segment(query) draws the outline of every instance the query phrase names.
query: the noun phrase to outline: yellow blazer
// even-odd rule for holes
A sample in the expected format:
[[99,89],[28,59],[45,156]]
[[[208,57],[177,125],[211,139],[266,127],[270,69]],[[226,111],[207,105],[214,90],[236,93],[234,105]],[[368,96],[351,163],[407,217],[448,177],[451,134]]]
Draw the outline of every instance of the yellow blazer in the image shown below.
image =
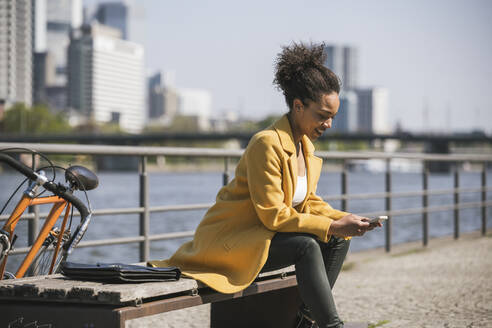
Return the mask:
[[286,115],[270,127],[254,135],[247,147],[237,166],[234,179],[219,191],[214,205],[210,208],[197,228],[193,240],[183,244],[170,259],[159,261],[150,261],[149,265],[158,267],[169,266],[178,266],[184,275],[199,280],[221,293],[235,293],[249,286],[257,276],[267,259],[271,240],[276,232],[299,232],[312,234],[325,243],[330,239],[328,232],[332,220],[340,219],[348,213],[335,210],[315,194],[323,160],[313,155],[314,148],[308,137],[303,136],[302,141],[307,173],[307,195],[302,203],[294,208],[292,202],[297,180],[297,161],[295,147],[289,121]]

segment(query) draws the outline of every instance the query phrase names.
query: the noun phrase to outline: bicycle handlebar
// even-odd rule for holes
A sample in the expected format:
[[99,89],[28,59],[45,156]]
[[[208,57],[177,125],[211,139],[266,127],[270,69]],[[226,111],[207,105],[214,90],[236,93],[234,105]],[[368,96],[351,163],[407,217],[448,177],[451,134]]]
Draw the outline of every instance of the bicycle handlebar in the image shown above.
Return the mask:
[[7,155],[0,153],[0,161],[2,161],[6,163],[10,166],[18,171],[27,177],[32,180],[37,180],[38,176],[33,170],[22,163]]
[[[76,207],[80,214],[82,223],[86,219],[89,214],[89,212],[87,208],[81,200],[76,197],[72,194],[60,188],[56,183],[49,181],[42,183],[44,188],[52,192],[56,195],[66,200],[72,204]],[[30,168],[22,163],[7,155],[0,153],[0,161],[4,162],[30,179],[35,181],[39,181],[42,177],[40,175]]]
[[50,181],[49,181],[45,183],[44,182],[43,187],[52,192],[56,195],[66,200],[71,203],[74,207],[76,207],[79,212],[81,216],[81,221],[85,220],[85,219],[89,214],[89,212],[87,208],[83,202],[72,194],[73,193],[70,193],[65,190],[61,190],[58,186],[58,185]]

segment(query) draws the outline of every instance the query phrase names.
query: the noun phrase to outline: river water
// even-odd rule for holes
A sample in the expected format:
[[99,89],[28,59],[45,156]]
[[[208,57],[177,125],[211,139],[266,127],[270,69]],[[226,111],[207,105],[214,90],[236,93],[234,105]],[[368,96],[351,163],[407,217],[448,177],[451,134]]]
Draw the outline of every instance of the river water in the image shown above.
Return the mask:
[[[222,173],[149,173],[150,193],[150,206],[204,203],[212,203],[222,183]],[[139,177],[137,172],[123,172],[117,173],[99,172],[100,183],[98,188],[88,193],[93,209],[139,207]],[[135,215],[111,215],[94,217],[83,240],[136,236],[139,232],[139,216]],[[69,260],[89,263],[102,262],[138,262],[139,251],[138,244],[128,244],[75,249]],[[195,229],[206,210],[176,212],[152,213],[150,221],[150,230],[152,234],[191,230]],[[393,243],[400,243],[422,239],[422,215],[394,216],[392,232]],[[348,174],[348,193],[384,192],[384,173],[379,173],[364,171],[355,171]],[[429,213],[429,233],[431,237],[453,234],[453,211]],[[394,172],[392,176],[392,191],[419,191],[422,187],[422,179],[420,174]],[[377,229],[366,234],[362,237],[353,238],[350,251],[359,251],[364,249],[384,246],[384,229]],[[340,174],[335,172],[324,172],[319,181],[317,194],[322,196],[339,195],[341,191]],[[167,258],[184,242],[191,238],[183,238],[167,241],[155,241],[151,243],[150,258],[155,259]],[[9,172],[0,174],[0,205],[2,206],[22,180],[19,175]],[[348,211],[355,213],[379,211],[384,210],[384,199],[372,199],[370,200],[348,200]],[[481,219],[480,208],[460,210],[461,224],[462,232],[480,229]],[[453,188],[453,176],[449,174],[431,174],[429,189],[446,189]],[[392,209],[416,208],[422,206],[421,197],[393,198]],[[480,187],[480,172],[463,172],[460,179],[461,187]],[[430,196],[429,205],[435,206],[453,203],[453,194]],[[20,221],[16,231],[19,237],[15,246],[20,247],[27,245],[26,237],[27,221]],[[481,193],[464,193],[460,196],[462,202],[481,201]],[[20,256],[16,255],[9,258],[9,271],[19,262]],[[20,191],[6,209],[5,213],[10,213],[21,193]],[[341,206],[339,201],[335,201],[330,204],[337,209]],[[488,227],[492,226],[491,214],[488,210]],[[40,212],[47,212],[49,208],[45,207]],[[81,199],[83,194],[77,193]],[[489,192],[488,199],[492,199]]]

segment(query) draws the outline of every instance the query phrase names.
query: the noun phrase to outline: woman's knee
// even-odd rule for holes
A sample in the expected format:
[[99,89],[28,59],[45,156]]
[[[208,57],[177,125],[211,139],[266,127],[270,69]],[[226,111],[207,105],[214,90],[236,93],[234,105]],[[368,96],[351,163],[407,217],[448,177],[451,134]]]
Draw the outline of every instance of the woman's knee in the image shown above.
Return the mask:
[[299,236],[299,241],[298,252],[298,259],[299,259],[305,256],[313,256],[321,255],[321,251],[320,246],[315,236],[307,235],[302,235],[304,236]]

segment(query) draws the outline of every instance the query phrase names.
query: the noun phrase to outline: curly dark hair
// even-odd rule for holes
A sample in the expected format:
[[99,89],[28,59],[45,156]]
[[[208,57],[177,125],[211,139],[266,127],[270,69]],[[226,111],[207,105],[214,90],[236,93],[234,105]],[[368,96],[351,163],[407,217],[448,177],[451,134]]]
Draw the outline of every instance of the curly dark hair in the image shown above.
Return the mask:
[[298,98],[305,104],[306,100],[317,101],[321,99],[322,94],[329,94],[333,92],[340,93],[340,80],[336,74],[323,65],[327,56],[324,51],[325,43],[315,44],[294,43],[289,46],[282,47],[283,51],[279,54],[275,63],[275,77],[273,82],[283,93],[290,110],[292,109],[294,99]]

